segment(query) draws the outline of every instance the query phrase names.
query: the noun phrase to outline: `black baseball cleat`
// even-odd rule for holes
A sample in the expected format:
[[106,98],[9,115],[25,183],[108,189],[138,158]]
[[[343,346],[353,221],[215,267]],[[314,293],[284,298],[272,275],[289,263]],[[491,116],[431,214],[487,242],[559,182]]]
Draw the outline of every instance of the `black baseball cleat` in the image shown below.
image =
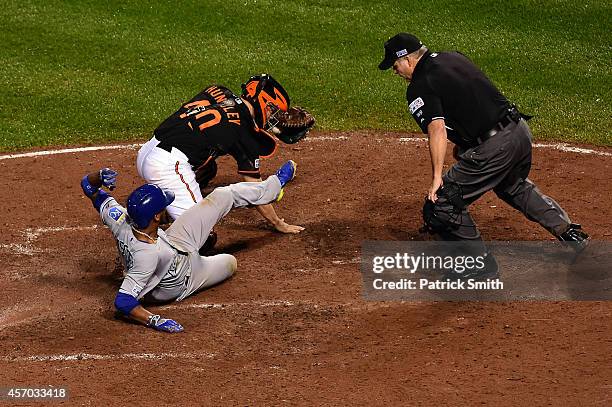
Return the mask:
[[588,234],[582,230],[581,225],[572,223],[569,226],[565,232],[558,236],[558,239],[568,246],[572,247],[576,252],[578,254],[585,250],[588,245],[590,238]]

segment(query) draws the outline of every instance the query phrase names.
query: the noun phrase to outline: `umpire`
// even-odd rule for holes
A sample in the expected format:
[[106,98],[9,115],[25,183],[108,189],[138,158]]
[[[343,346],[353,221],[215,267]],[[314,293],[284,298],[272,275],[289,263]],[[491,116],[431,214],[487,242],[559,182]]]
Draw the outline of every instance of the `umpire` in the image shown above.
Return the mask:
[[[589,237],[578,224],[572,223],[567,214],[553,199],[543,194],[528,177],[532,158],[531,132],[526,122],[529,118],[518,111],[514,104],[509,102],[477,66],[459,52],[431,52],[413,35],[401,32],[384,43],[385,55],[378,69],[386,70],[392,67],[395,73],[409,82],[406,95],[409,111],[423,132],[428,135],[432,169],[432,181],[423,209],[423,217],[427,228],[443,240],[481,241],[480,233],[468,211],[468,206],[489,190],[533,221],[537,222],[561,241],[569,242],[579,252],[586,247]],[[443,176],[443,167],[448,139],[455,144],[454,155],[457,161]]]

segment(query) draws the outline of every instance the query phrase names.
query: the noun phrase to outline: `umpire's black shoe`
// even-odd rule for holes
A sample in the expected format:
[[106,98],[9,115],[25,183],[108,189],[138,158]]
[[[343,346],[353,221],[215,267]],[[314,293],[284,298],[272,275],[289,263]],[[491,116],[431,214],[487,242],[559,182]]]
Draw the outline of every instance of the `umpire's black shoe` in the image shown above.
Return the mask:
[[588,234],[582,230],[581,225],[572,223],[565,232],[558,236],[558,239],[563,242],[568,246],[570,246],[577,252],[575,253],[580,253],[585,250],[588,245],[590,238]]

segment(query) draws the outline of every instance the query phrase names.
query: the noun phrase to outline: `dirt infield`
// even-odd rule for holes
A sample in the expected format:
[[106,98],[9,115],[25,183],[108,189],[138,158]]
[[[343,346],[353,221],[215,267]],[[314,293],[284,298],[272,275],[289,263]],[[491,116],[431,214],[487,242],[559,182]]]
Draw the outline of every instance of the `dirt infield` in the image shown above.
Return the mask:
[[[114,242],[79,189],[81,175],[102,166],[114,167],[121,174],[115,195],[122,201],[140,182],[135,172],[133,148],[0,160],[2,195],[0,254],[0,387],[62,386],[70,389],[70,405],[481,405],[581,405],[602,406],[612,404],[612,305],[608,302],[427,303],[369,302],[362,299],[359,260],[361,240],[419,240],[420,210],[429,182],[430,166],[426,144],[405,134],[316,134],[295,147],[283,146],[274,158],[263,162],[264,172],[270,173],[289,157],[299,162],[299,174],[276,209],[283,217],[307,228],[301,235],[287,236],[270,231],[253,209],[234,210],[218,227],[219,245],[237,256],[239,271],[230,281],[185,301],[157,308],[160,314],[181,321],[187,332],[179,335],[164,334],[113,319],[112,301],[119,283]],[[610,149],[599,149],[596,155],[548,148],[535,148],[531,177],[544,192],[556,198],[575,221],[583,224],[595,240],[612,240],[612,158]],[[543,240],[551,236],[489,193],[473,206],[473,215],[487,240]],[[236,182],[235,163],[221,158],[216,184]]]

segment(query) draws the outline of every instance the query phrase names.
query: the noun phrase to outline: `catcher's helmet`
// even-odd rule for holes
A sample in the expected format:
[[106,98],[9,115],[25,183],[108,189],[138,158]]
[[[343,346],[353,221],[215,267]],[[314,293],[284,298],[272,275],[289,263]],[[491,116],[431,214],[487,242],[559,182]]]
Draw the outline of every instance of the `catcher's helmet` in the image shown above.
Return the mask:
[[262,75],[253,76],[244,84],[242,84],[242,98],[250,102],[253,107],[255,114],[254,121],[259,130],[269,133],[277,125],[276,114],[280,111],[286,112],[290,105],[290,100],[289,96],[283,87],[271,76],[267,74],[260,74]]
[[134,223],[139,228],[146,228],[150,223],[154,216],[163,210],[174,201],[175,195],[173,191],[163,189],[156,185],[152,184],[145,184],[134,190],[129,196],[127,202],[127,206],[128,214]]

